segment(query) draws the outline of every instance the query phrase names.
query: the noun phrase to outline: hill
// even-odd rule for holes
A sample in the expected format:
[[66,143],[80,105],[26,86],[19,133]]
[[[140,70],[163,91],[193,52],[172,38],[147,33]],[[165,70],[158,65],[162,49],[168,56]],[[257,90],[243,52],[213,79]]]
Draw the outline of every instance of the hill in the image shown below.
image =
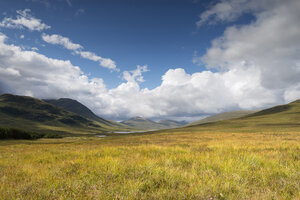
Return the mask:
[[88,108],[86,106],[75,100],[67,98],[61,98],[59,99],[44,99],[43,101],[68,111],[75,113],[84,117],[88,119],[92,120],[105,124],[109,126],[121,126],[123,125],[117,122],[107,120],[100,117],[95,114]]
[[161,120],[157,122],[157,123],[162,125],[168,128],[173,128],[183,126],[187,124],[187,123],[186,121],[182,121],[168,120]]
[[121,122],[121,124],[123,124],[135,129],[144,130],[153,130],[166,129],[178,127],[182,126],[186,124],[185,122],[180,122],[172,120],[161,120],[157,122],[145,118],[139,117],[137,116]]
[[20,96],[8,94],[4,94],[0,96],[0,127],[10,127],[23,129],[27,131],[51,132],[70,133],[91,133],[107,131],[117,129],[120,127],[112,126],[89,119],[77,114],[60,108],[36,98],[29,97],[25,96]]
[[163,129],[166,127],[153,121],[145,118],[139,117],[137,116],[121,122],[121,124],[123,124],[135,129],[142,130],[150,130]]
[[210,116],[200,120],[198,120],[189,124],[190,125],[204,124],[205,123],[214,122],[224,120],[237,118],[241,117],[257,112],[257,110],[253,110],[255,111],[238,111],[226,112]]
[[[259,111],[239,118],[232,119],[202,124],[194,125],[187,126],[185,130],[188,131],[200,130],[205,131],[217,131],[246,132],[253,132],[268,131],[272,132],[291,131],[300,131],[300,100],[298,100],[285,105],[281,105]],[[184,131],[184,128],[180,129]]]

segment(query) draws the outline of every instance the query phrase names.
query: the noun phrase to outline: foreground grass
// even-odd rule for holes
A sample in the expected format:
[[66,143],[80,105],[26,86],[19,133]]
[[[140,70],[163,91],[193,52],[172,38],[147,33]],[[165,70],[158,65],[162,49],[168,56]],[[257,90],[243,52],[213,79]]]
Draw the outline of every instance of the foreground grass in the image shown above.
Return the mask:
[[234,133],[185,131],[177,131],[172,133],[167,132],[138,136],[122,136],[102,138],[83,137],[79,138],[49,139],[43,139],[35,141],[0,141],[0,199],[300,199],[300,132],[276,133],[272,132],[260,133]]

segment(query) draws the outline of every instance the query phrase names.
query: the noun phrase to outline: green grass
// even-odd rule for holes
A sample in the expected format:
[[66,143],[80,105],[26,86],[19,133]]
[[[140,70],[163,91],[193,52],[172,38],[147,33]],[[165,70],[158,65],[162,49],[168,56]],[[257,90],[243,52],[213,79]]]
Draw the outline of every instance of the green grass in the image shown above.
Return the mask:
[[13,128],[1,128],[0,126],[0,139],[24,139],[31,140],[43,138],[62,138],[62,135],[53,133],[43,133],[31,132],[19,129]]

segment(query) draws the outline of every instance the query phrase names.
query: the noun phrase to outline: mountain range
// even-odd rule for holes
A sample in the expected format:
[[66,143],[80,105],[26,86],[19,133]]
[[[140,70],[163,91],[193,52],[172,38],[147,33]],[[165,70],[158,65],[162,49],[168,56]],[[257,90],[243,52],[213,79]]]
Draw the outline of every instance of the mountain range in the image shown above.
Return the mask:
[[185,123],[171,120],[162,120],[158,122],[155,122],[151,120],[139,117],[135,117],[120,123],[102,118],[93,113],[89,108],[77,101],[69,98],[51,99],[45,99],[43,100],[26,96],[21,96],[9,94],[4,94],[0,96],[0,127],[10,127],[23,129],[31,131],[50,132],[56,132],[66,134],[101,133],[105,132],[106,133],[118,131],[147,130],[160,129],[164,129],[182,126]]
[[109,126],[121,126],[123,125],[119,123],[114,121],[107,120],[98,116],[92,112],[89,108],[77,101],[72,99],[66,98],[61,98],[59,99],[43,99],[43,101],[58,107],[65,110],[75,113],[84,117],[91,120],[108,125]]
[[282,129],[286,128],[298,130],[300,127],[300,100],[295,101],[285,105],[276,106],[271,108],[259,111],[237,111],[218,114],[186,125],[186,122],[182,121],[180,122],[172,120],[161,120],[157,122],[141,117],[134,117],[121,122],[116,122],[104,119],[96,115],[88,108],[79,102],[75,100],[64,98],[53,100],[55,99],[42,100],[26,96],[20,96],[8,94],[0,95],[0,127],[15,128],[23,129],[27,131],[34,131],[51,133],[74,134],[108,133],[120,131],[152,130],[176,128],[188,130],[191,128],[199,128],[202,130],[238,130],[249,131],[265,129],[272,131],[275,129]]
[[[20,96],[8,94],[4,94],[0,96],[0,127],[11,127],[24,129],[32,131],[52,132],[80,134],[81,133],[92,133],[107,132],[117,130],[127,130],[130,128],[116,122],[112,124],[108,121],[89,113],[87,108],[78,102],[73,100],[68,100],[70,105],[66,104],[70,109],[64,109],[64,107],[59,107],[51,104],[39,99],[25,96]],[[92,116],[87,118],[85,114],[82,115],[77,112],[71,112],[71,108],[72,106],[76,107],[78,106],[82,112],[86,111]]]
[[135,129],[144,130],[149,130],[166,129],[173,128],[182,126],[187,124],[186,122],[182,121],[180,122],[172,120],[161,120],[157,122],[153,121],[152,120],[137,116],[121,122],[121,124],[123,124]]

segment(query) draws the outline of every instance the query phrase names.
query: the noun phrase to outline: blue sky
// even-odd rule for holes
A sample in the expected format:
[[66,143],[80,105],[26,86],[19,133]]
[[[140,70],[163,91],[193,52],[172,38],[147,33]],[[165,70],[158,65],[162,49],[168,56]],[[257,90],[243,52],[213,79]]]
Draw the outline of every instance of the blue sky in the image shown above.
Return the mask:
[[[41,41],[40,33],[31,32],[26,30],[14,31],[16,30],[3,30],[16,44],[27,45],[33,47],[37,47],[41,53],[53,58],[68,59],[75,65],[80,66],[83,71],[93,77],[99,77],[103,78],[108,88],[114,88],[122,82],[121,72],[125,70],[134,70],[137,65],[147,65],[149,71],[143,75],[146,81],[141,84],[142,87],[153,88],[161,84],[161,75],[171,68],[184,68],[188,73],[192,73],[204,70],[203,66],[192,62],[195,51],[199,55],[204,54],[206,50],[211,44],[211,40],[221,35],[226,27],[226,23],[216,26],[205,26],[197,28],[196,23],[200,14],[210,5],[212,1],[200,1],[198,2],[190,0],[173,1],[165,0],[136,0],[126,1],[122,0],[92,1],[77,1],[73,0],[67,1],[63,0],[59,1],[29,1],[13,0],[11,1],[3,1],[0,10],[6,16],[15,16],[17,10],[31,9],[31,14],[40,19],[46,24],[51,26],[51,29],[44,31],[48,34],[58,34],[70,38],[71,41],[82,45],[86,50],[94,52],[104,57],[110,58],[116,62],[117,66],[121,70],[120,73],[112,72],[104,68],[99,67],[97,63],[83,59],[77,56],[73,56],[69,51],[61,47],[53,46]],[[244,23],[248,20],[239,20],[239,23]],[[23,34],[24,40],[18,37]]]
[[[103,0],[99,1],[85,0],[13,0],[0,2],[0,32],[3,36],[3,52],[15,52],[10,56],[17,61],[6,60],[7,56],[0,56],[0,91],[45,98],[71,97],[85,103],[99,115],[112,119],[119,120],[138,115],[155,119],[166,118],[192,120],[212,114],[226,111],[256,109],[287,102],[299,98],[299,58],[296,53],[299,52],[298,38],[300,34],[298,28],[287,34],[281,31],[292,29],[299,24],[298,20],[299,2],[295,0],[287,0],[285,4],[278,1],[266,0],[260,1],[226,0]],[[71,63],[57,64],[56,60],[69,61]],[[43,78],[37,76],[34,72],[46,73]],[[36,59],[43,63],[35,67],[30,67],[37,64]],[[38,81],[39,87],[32,80]],[[53,80],[56,75],[61,78]],[[24,58],[23,62],[15,63]]]

